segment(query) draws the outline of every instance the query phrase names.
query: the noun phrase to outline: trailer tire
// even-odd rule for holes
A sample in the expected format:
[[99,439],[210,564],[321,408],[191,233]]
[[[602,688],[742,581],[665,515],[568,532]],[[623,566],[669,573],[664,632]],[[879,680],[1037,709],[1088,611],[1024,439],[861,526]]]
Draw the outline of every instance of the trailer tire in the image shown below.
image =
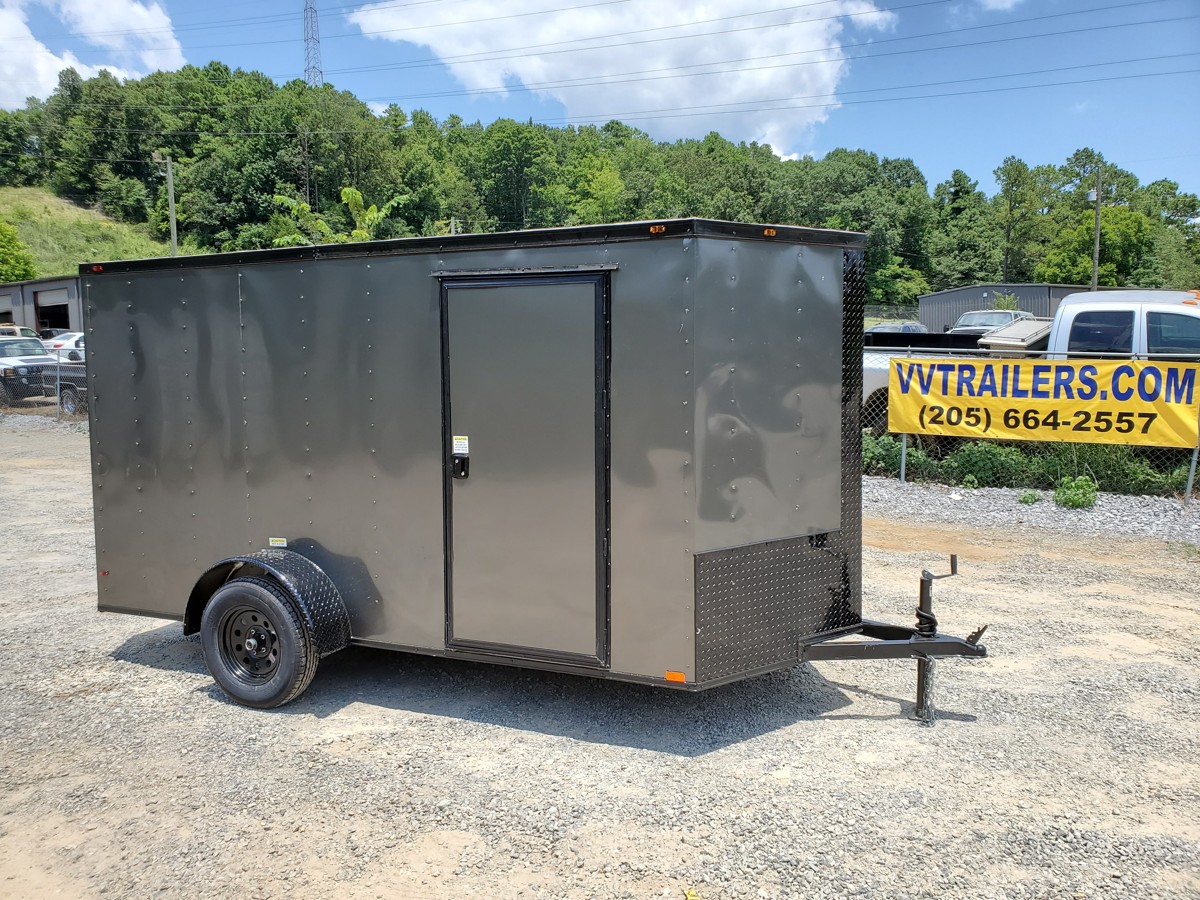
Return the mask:
[[11,396],[7,388],[4,384],[0,383],[0,408],[10,407],[12,404]]
[[68,415],[74,415],[79,414],[86,410],[86,402],[74,387],[63,387],[60,395],[59,404],[62,412]]
[[315,674],[319,657],[314,639],[302,616],[285,590],[268,578],[244,577],[228,581],[216,591],[204,609],[200,628],[202,649],[209,672],[223,692],[237,702],[247,706],[264,709],[278,707],[296,698],[309,686]]

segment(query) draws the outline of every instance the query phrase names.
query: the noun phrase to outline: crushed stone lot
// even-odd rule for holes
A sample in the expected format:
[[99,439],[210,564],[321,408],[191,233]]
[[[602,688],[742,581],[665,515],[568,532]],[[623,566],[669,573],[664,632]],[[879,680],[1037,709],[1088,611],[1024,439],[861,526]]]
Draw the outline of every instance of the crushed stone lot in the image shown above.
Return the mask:
[[961,577],[938,582],[934,598],[943,631],[961,635],[988,621],[988,660],[938,663],[936,727],[912,722],[913,662],[822,662],[694,695],[639,686],[355,648],[322,661],[315,683],[295,703],[269,713],[234,706],[211,684],[196,638],[184,638],[177,623],[97,613],[86,426],[0,413],[0,514],[7,542],[0,560],[0,897],[118,897],[682,898],[688,888],[701,898],[1200,898],[1200,518],[1174,500],[1103,496],[1093,511],[1018,505],[1016,491],[967,491],[866,478],[864,524],[865,614],[909,623],[922,567],[945,572],[947,552],[959,553]]

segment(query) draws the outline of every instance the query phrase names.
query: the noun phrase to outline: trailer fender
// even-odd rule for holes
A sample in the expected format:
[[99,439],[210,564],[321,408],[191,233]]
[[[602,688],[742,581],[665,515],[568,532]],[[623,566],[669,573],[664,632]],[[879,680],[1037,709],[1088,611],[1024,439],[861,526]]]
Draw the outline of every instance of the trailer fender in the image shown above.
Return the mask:
[[342,596],[334,583],[324,571],[312,561],[293,551],[277,549],[264,549],[250,554],[224,559],[210,567],[197,581],[190,594],[184,617],[184,634],[189,635],[199,630],[204,609],[215,592],[224,584],[234,578],[250,576],[270,578],[279,584],[289,596],[309,630],[321,658],[349,646],[351,635],[349,617]]

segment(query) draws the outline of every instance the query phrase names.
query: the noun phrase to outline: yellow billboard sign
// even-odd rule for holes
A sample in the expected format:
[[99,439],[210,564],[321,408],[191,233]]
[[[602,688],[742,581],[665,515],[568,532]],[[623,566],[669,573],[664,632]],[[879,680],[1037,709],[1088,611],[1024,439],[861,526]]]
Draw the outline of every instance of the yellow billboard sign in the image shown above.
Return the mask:
[[1098,360],[1033,360],[927,357],[890,359],[888,406],[888,429],[896,433],[1043,441],[1115,443],[1155,446],[1196,447],[1200,401],[1197,364],[1168,361]]

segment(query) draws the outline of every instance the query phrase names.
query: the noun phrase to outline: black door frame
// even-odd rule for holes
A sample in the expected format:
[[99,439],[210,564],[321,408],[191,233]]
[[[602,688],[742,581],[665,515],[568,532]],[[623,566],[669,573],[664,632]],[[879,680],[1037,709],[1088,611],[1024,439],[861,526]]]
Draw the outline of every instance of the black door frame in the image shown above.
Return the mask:
[[[439,297],[441,334],[443,487],[443,535],[445,590],[445,646],[447,650],[460,650],[518,659],[537,659],[566,665],[607,668],[610,664],[610,546],[611,542],[610,489],[611,282],[608,271],[572,271],[529,274],[466,273],[440,277]],[[482,289],[517,285],[542,286],[556,284],[593,284],[595,291],[595,392],[596,572],[596,651],[594,656],[537,648],[473,640],[457,640],[453,634],[453,522],[452,431],[448,294],[454,289]]]

